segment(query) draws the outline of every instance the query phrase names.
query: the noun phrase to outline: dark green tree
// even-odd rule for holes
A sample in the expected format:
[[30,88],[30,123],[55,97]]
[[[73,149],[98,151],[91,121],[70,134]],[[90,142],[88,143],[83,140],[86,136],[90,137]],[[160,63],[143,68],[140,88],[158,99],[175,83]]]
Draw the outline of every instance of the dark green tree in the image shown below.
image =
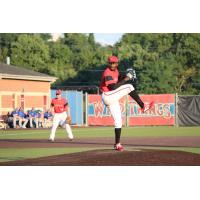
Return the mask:
[[93,32],[89,34],[75,33],[67,33],[63,34],[63,38],[56,42],[51,41],[51,35],[47,33],[21,34],[10,34],[2,33],[0,36],[0,62],[5,62],[6,56],[11,56],[11,64],[32,69],[33,70],[50,74],[59,77],[57,84],[64,84],[74,82],[80,85],[86,84],[99,85],[101,70],[105,69],[107,62],[107,57],[113,54],[120,57],[119,70],[124,71],[129,67],[135,68],[138,78],[138,88],[140,93],[173,93],[177,92],[180,94],[199,94],[200,88],[200,34],[186,33],[150,33],[124,34],[119,42],[113,46],[103,46],[95,41]]
[[5,62],[6,60],[7,55],[9,58],[11,55],[11,46],[12,42],[15,42],[20,34],[16,33],[0,33],[0,62]]
[[156,93],[177,92],[183,94],[199,94],[198,86],[200,85],[199,78],[200,44],[200,34],[124,34],[120,43],[116,44],[117,51],[119,56],[121,60],[120,64],[125,66],[134,67],[138,72],[139,82],[139,86],[140,92],[145,93]]
[[96,45],[94,35],[93,33],[89,33],[88,40],[89,45],[90,44],[94,51],[96,49]]
[[24,67],[29,68],[35,71],[44,72],[48,73],[47,69],[47,65],[49,58],[49,49],[48,45],[46,45],[43,39],[38,35],[35,35],[23,34],[18,37],[17,41],[12,43],[11,52],[11,64]]
[[72,53],[68,46],[62,44],[58,41],[59,42],[51,42],[49,46],[49,53],[50,57],[48,65],[48,69],[51,75],[53,75],[59,78],[58,82],[59,84],[66,80],[66,79],[73,78],[76,74],[77,73],[73,67],[72,62]]

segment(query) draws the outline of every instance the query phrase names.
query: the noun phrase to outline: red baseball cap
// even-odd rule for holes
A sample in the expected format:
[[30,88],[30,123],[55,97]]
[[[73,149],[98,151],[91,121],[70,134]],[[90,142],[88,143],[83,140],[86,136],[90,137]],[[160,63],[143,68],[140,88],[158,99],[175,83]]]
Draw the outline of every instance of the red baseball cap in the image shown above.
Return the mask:
[[115,56],[109,56],[108,58],[108,62],[111,63],[118,63],[119,61],[119,59]]
[[61,95],[62,91],[59,89],[57,90],[56,91],[56,95]]

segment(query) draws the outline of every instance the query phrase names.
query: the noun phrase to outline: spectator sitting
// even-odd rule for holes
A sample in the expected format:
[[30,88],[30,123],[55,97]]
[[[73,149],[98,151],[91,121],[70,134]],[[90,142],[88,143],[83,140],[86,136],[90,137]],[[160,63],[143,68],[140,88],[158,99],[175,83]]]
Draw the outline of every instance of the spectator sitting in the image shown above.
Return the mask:
[[28,114],[30,125],[30,127],[33,128],[33,121],[36,125],[36,127],[38,127],[36,117],[37,114],[34,107],[32,107],[32,108],[29,112],[28,110]]
[[43,124],[43,118],[42,114],[43,116],[42,111],[38,110],[36,113],[36,128],[40,127],[44,127],[43,126],[42,122]]
[[13,126],[13,128],[16,128],[17,124],[17,123],[19,120],[18,112],[18,108],[15,108],[11,113],[12,120]]
[[13,128],[13,117],[11,113],[13,112],[8,112],[6,118],[5,122],[6,122],[9,128]]
[[27,116],[23,110],[22,108],[19,108],[18,112],[19,120],[19,124],[20,128],[26,128],[26,126],[28,122]]
[[53,116],[51,112],[50,113],[50,109],[48,109],[44,114],[44,123],[43,127],[46,128],[47,128],[51,127],[52,123]]

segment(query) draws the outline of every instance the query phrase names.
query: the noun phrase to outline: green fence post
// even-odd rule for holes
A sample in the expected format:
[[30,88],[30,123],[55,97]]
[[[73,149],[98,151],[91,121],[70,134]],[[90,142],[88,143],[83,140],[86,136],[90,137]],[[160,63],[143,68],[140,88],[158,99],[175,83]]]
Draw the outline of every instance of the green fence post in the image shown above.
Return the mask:
[[178,127],[179,126],[178,121],[178,93],[175,93],[175,126]]
[[85,96],[85,126],[88,126],[88,94],[86,91]]
[[128,94],[126,97],[126,101],[125,106],[126,106],[125,113],[126,111],[125,117],[126,115],[126,121],[125,126],[128,127],[129,127],[129,123],[128,110]]

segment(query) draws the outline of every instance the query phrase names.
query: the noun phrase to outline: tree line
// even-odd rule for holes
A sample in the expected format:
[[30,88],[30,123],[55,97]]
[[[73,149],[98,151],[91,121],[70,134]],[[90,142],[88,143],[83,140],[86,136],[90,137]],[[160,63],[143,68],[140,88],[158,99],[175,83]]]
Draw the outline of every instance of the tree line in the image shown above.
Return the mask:
[[137,81],[135,84],[140,93],[144,93],[148,94],[155,93],[174,93],[194,95],[199,94],[200,84],[200,34],[194,33],[136,33],[129,33],[123,34],[122,38],[113,46],[103,46],[95,41],[94,34],[70,33],[65,33],[56,41],[52,41],[51,34],[28,34],[6,33],[0,33],[0,62],[5,62],[7,56],[11,57],[11,64],[58,77],[58,79],[54,86],[85,85],[85,86],[96,85],[98,87],[102,71],[107,66],[107,57],[112,54],[120,57],[119,70],[123,72],[129,67],[133,67],[137,73]]

